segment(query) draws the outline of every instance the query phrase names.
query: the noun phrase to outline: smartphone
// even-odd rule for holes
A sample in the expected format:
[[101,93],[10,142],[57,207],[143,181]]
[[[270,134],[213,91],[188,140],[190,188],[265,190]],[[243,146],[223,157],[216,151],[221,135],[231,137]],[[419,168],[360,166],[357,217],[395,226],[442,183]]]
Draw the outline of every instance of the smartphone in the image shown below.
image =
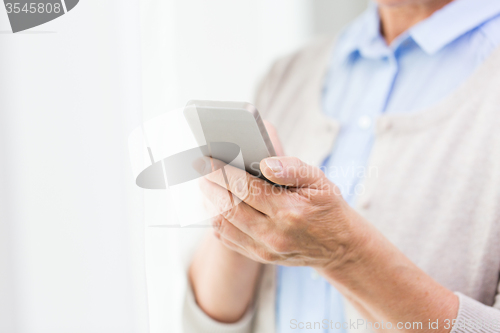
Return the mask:
[[193,100],[188,102],[184,111],[184,115],[198,143],[202,145],[212,146],[205,155],[227,163],[231,162],[228,156],[234,156],[229,152],[232,146],[237,146],[241,151],[243,159],[245,171],[253,175],[264,179],[259,166],[261,160],[270,157],[277,156],[264,124],[256,107],[249,103],[243,102]]

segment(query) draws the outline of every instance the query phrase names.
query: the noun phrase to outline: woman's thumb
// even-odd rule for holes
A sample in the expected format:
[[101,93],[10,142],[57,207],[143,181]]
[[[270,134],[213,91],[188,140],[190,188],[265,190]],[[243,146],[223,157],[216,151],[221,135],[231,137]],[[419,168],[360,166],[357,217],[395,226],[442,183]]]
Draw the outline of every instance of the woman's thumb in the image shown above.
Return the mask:
[[271,181],[277,184],[295,187],[302,187],[315,184],[324,179],[325,177],[324,173],[318,168],[307,164],[295,157],[286,157],[272,157],[264,159],[260,162],[260,168],[264,176]]

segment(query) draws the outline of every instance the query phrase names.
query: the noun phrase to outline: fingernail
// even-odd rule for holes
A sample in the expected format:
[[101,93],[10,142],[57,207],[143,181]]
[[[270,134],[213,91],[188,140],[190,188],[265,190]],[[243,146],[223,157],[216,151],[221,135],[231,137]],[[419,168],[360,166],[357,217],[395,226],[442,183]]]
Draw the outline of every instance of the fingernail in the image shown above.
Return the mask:
[[279,159],[275,158],[269,158],[265,160],[266,165],[275,173],[278,173],[282,171],[283,170],[283,166]]

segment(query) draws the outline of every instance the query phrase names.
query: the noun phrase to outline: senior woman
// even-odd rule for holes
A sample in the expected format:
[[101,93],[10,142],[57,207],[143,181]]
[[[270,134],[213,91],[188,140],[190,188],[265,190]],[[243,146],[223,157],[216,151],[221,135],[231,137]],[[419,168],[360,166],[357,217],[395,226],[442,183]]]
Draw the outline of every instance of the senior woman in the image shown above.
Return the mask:
[[[500,29],[500,0],[378,0],[335,40],[317,42],[276,63],[261,86],[256,103],[265,118],[274,124],[288,155],[263,160],[259,166],[266,177],[276,183],[289,186],[279,190],[260,179],[246,175],[247,186],[242,186],[241,174],[228,169],[229,190],[244,201],[214,220],[215,227],[195,253],[189,271],[190,288],[186,296],[183,312],[185,332],[245,332],[344,331],[359,332],[380,329],[409,332],[500,332],[500,300],[497,296],[500,270]],[[228,206],[224,179],[214,172],[201,182],[202,191],[220,208]]]

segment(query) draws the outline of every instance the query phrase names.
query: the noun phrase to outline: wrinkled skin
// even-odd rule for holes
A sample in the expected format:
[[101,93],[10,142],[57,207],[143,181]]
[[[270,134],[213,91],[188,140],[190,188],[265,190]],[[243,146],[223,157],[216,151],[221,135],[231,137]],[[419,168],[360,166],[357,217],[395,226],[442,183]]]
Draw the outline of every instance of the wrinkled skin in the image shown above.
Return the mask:
[[[227,179],[227,186],[221,170],[211,173],[200,181],[200,187],[205,195],[218,209],[221,214],[212,220],[216,235],[227,247],[256,261],[291,266],[303,266],[320,267],[341,265],[350,260],[354,260],[349,249],[356,245],[357,238],[354,230],[358,228],[357,223],[359,219],[342,198],[336,186],[328,180],[320,169],[310,166],[293,157],[281,157],[282,171],[275,172],[263,161],[259,164],[264,176],[274,182],[288,187],[277,186],[230,166],[224,167]],[[228,189],[238,198],[235,205],[228,194]],[[221,163],[217,161],[206,161],[205,167],[212,167],[211,163]],[[297,182],[297,175],[301,175],[300,182]]]

